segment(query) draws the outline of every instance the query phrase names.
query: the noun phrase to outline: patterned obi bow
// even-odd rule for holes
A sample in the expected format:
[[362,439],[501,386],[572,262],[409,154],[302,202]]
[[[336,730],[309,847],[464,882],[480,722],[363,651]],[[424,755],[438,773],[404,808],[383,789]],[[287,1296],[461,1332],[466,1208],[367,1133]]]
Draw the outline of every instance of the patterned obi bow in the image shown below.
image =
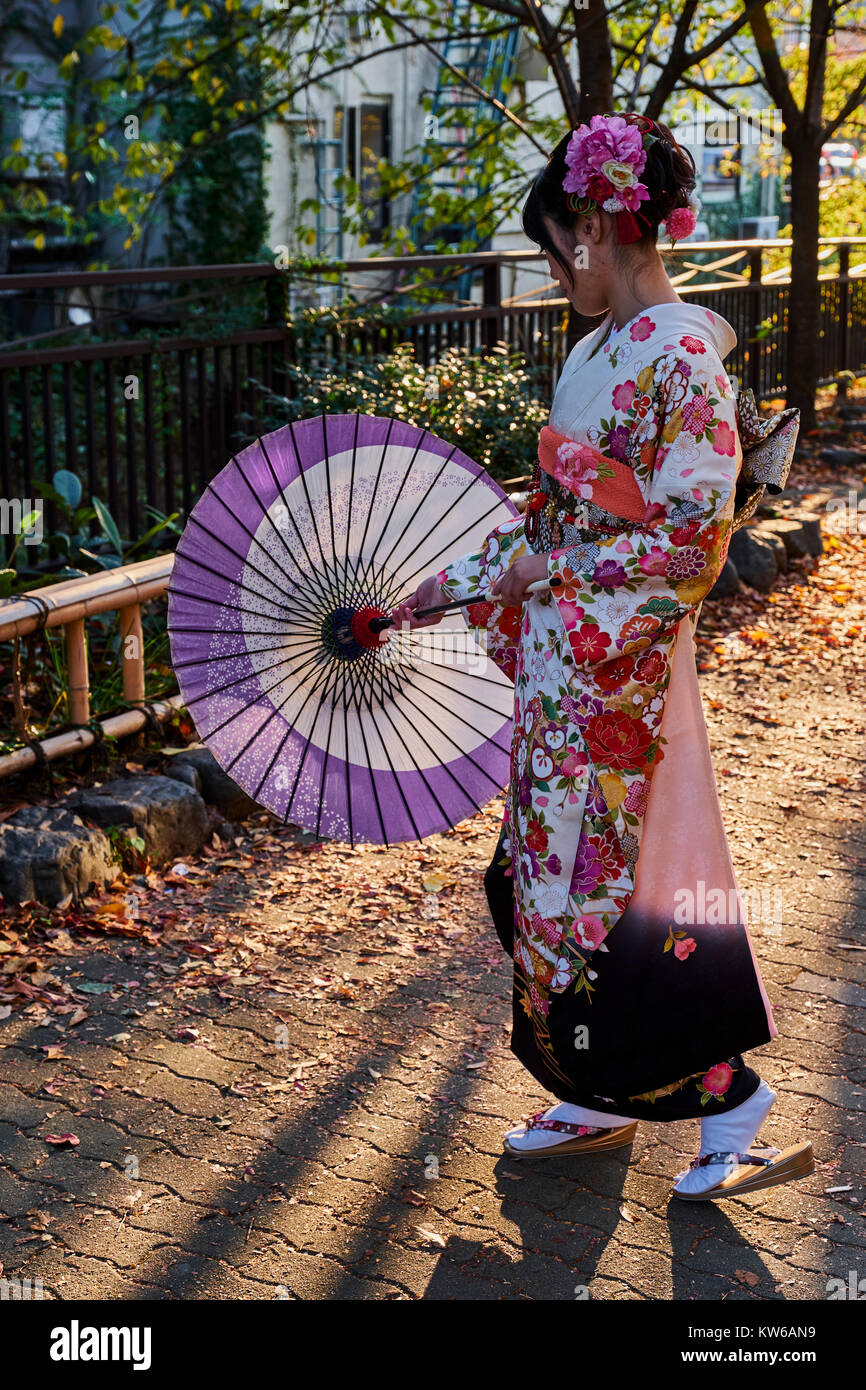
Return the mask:
[[736,500],[732,529],[737,530],[752,517],[767,492],[777,494],[784,490],[793,460],[799,431],[800,413],[797,408],[788,408],[769,417],[761,416],[752,390],[747,388],[739,392],[737,399],[737,428],[743,452],[742,468],[737,481]]

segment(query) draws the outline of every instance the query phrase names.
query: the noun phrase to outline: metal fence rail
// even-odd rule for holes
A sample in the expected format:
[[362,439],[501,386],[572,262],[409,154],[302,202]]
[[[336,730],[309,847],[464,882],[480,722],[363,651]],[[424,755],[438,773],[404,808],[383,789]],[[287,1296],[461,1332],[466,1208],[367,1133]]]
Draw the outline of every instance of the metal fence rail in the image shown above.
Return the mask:
[[[34,499],[58,467],[78,474],[86,499],[102,497],[126,537],[136,540],[150,525],[145,506],[187,514],[207,482],[255,432],[262,417],[262,386],[281,395],[289,390],[288,368],[336,367],[390,351],[398,342],[412,342],[418,362],[429,367],[449,345],[484,351],[505,341],[538,371],[539,394],[550,394],[575,331],[568,332],[567,300],[543,291],[505,300],[501,292],[502,269],[543,260],[540,253],[492,252],[445,257],[375,258],[342,263],[345,275],[366,276],[371,304],[384,300],[407,307],[400,323],[376,324],[359,309],[357,323],[332,324],[311,332],[303,315],[288,314],[289,275],[270,264],[0,276],[0,306],[5,305],[7,322],[15,323],[14,305],[29,297],[51,304],[73,291],[93,307],[93,325],[86,331],[63,323],[0,347],[0,497]],[[781,394],[785,385],[788,294],[786,264],[791,242],[698,242],[664,253],[680,294],[716,310],[732,323],[739,341],[725,365],[761,398]],[[821,379],[866,366],[866,237],[822,240],[820,359]],[[224,297],[243,289],[258,327],[245,326],[219,336],[179,331],[183,317],[208,285]],[[410,308],[420,271],[451,281],[469,269],[476,276],[480,291],[475,301]],[[97,342],[92,328],[107,324],[134,328],[127,337]],[[167,316],[155,296],[169,286],[183,294],[168,303]],[[416,279],[413,283],[383,288],[383,278]],[[57,524],[51,503],[45,509],[49,530]],[[142,312],[135,296],[152,296]]]

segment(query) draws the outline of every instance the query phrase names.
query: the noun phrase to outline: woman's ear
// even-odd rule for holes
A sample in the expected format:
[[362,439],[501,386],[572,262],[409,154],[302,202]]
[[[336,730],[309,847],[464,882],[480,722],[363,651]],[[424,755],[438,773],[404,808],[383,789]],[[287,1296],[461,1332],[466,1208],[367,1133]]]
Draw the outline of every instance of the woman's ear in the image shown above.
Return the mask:
[[578,217],[575,224],[575,234],[574,239],[577,245],[583,247],[585,251],[591,247],[597,247],[603,242],[605,235],[605,226],[598,210]]
[[604,228],[602,224],[602,220],[598,212],[593,212],[584,219],[584,231],[586,239],[593,244],[597,244],[603,239],[604,233]]

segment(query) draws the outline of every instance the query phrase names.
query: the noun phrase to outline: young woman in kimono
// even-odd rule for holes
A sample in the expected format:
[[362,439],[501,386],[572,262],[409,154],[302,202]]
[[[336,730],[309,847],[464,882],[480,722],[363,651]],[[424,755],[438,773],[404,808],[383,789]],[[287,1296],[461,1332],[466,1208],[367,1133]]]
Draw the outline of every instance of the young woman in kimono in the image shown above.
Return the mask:
[[637,1122],[700,1119],[699,1154],[675,1182],[674,1195],[694,1201],[757,1189],[814,1171],[810,1144],[749,1152],[776,1096],[741,1056],[777,1034],[740,908],[698,692],[693,638],[699,607],[726,560],[741,452],[732,389],[722,362],[737,340],[729,324],[713,312],[678,299],[655,246],[660,222],[673,240],[695,227],[694,165],[667,128],[633,115],[597,117],[562,140],[532,187],[523,214],[524,231],[546,251],[551,272],[578,313],[605,319],[569,354],[540,440],[536,487],[524,514],[494,529],[481,549],[429,577],[393,613],[394,621],[426,626],[413,609],[478,596],[463,613],[516,685],[511,769],[502,834],[484,882],[497,933],[514,962],[512,1051],[559,1103],[505,1135],[508,1153],[557,1155],[617,1148],[632,1142]]

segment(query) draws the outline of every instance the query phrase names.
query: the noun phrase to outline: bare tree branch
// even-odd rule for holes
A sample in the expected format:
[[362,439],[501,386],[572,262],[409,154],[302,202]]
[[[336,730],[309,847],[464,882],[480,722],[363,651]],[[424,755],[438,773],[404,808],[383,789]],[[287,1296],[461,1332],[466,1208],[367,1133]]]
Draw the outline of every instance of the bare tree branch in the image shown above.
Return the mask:
[[632,108],[639,97],[641,84],[650,56],[650,51],[648,41],[655,30],[663,12],[663,0],[659,0],[655,13],[649,24],[636,39],[635,42],[624,56],[617,73],[618,77],[622,73],[625,63],[630,57],[638,58],[638,64],[630,96],[630,104]]
[[731,41],[749,22],[750,15],[761,0],[748,0],[741,14],[720,30],[699,49],[689,52],[686,47],[686,40],[698,5],[688,0],[682,11],[667,61],[662,67],[662,74],[646,109],[646,114],[657,118],[678,83],[688,71],[697,67]]
[[737,34],[748,22],[750,12],[760,0],[749,0],[744,9],[744,13],[723,29],[709,42],[702,48],[691,53],[691,62],[700,63],[710,56]]
[[772,100],[782,114],[785,130],[789,140],[799,138],[803,128],[803,116],[793,97],[788,78],[779,56],[764,3],[760,3],[749,11],[749,24],[761,61],[765,84]]
[[447,60],[442,52],[421,35],[417,33],[409,23],[400,17],[392,16],[391,18],[410,34],[415,41],[433,54],[441,64],[456,76],[460,82],[472,91],[481,99],[491,104],[505,118],[517,127],[546,158],[546,151],[529,129],[505,104],[486,92],[465,73]]
[[534,4],[534,0],[526,0],[525,13],[536,30],[542,52],[547,58],[552,70],[563,102],[566,118],[571,126],[575,127],[580,124],[580,97],[567,63],[562,44],[557,37],[556,31],[543,14],[539,5]]
[[837,116],[825,124],[823,134],[823,141],[830,139],[835,132],[845,123],[847,119],[861,104],[866,96],[866,74],[849,96]]

